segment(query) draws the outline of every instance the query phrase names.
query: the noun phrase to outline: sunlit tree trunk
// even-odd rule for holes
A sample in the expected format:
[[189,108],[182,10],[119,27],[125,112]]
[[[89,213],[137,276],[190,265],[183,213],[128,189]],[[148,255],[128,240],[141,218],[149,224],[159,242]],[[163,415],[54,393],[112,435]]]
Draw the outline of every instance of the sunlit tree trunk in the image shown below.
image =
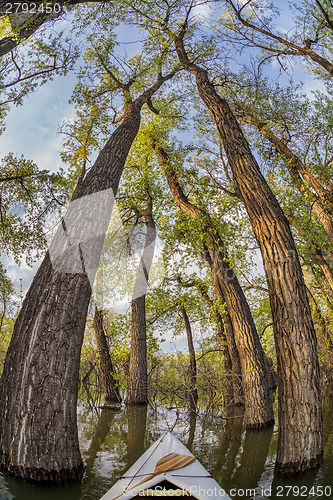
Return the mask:
[[264,178],[235,117],[232,113],[226,101],[219,96],[206,71],[189,61],[183,43],[183,37],[186,30],[186,26],[175,40],[178,56],[185,69],[194,74],[200,96],[213,115],[232,170],[234,179],[247,211],[262,254],[268,284],[274,328],[279,384],[279,435],[276,468],[279,472],[299,472],[315,466],[323,459],[323,439],[320,382],[316,338],[301,268],[288,222],[271,190]]
[[122,123],[115,131],[99,155],[94,165],[76,190],[65,218],[29,289],[16,322],[8,351],[0,384],[0,443],[1,463],[9,471],[21,477],[37,480],[59,481],[80,478],[83,473],[83,466],[79,449],[76,414],[78,380],[81,348],[85,326],[87,311],[91,295],[91,283],[97,268],[112,208],[113,200],[129,150],[139,128],[140,120],[140,107],[135,103],[127,105]]
[[[174,76],[172,72],[164,76],[159,72],[156,82],[133,101],[127,101],[124,106],[121,124],[112,134],[89,171],[78,184],[67,212],[23,302],[22,307],[15,324],[0,383],[0,462],[7,471],[25,478],[54,482],[82,478],[83,466],[79,448],[76,413],[80,357],[92,285],[99,262],[116,192],[129,151],[139,129],[141,108],[161,86],[167,80]],[[123,84],[122,88],[128,93],[130,84]]]
[[[230,317],[228,313],[220,313],[207,294],[203,294],[203,297],[209,305],[215,317],[217,325],[218,333],[222,346],[224,355],[226,376],[231,382],[227,381],[227,394],[232,392],[233,405],[239,406],[244,405],[244,396],[242,382],[242,375],[241,366],[238,349],[237,348],[233,326]],[[213,263],[207,248],[206,247],[202,254],[209,265],[212,271],[216,295],[219,301],[224,304],[225,300],[218,277],[214,274]],[[232,391],[230,389],[230,384],[232,387]]]
[[184,321],[187,338],[188,349],[189,355],[189,374],[187,390],[187,398],[191,409],[195,411],[197,403],[198,398],[197,385],[197,373],[196,358],[192,332],[191,326],[184,304],[180,303],[180,310]]
[[139,266],[137,274],[133,293],[132,306],[131,346],[130,355],[130,377],[128,390],[126,400],[126,404],[148,404],[147,359],[146,330],[146,322],[145,303],[149,274],[153,258],[156,235],[156,229],[152,214],[152,207],[151,203],[144,215],[146,230],[146,234],[143,254]]
[[93,325],[100,363],[100,370],[102,381],[105,403],[107,405],[117,404],[121,403],[121,399],[117,385],[117,384],[114,378],[114,372],[105,331],[103,312],[95,306],[95,310],[93,322]]
[[230,267],[227,252],[223,242],[216,228],[210,220],[209,213],[204,211],[189,201],[181,187],[174,168],[173,169],[166,152],[160,145],[155,144],[155,151],[158,159],[164,167],[164,171],[171,191],[178,207],[185,213],[195,220],[204,219],[202,230],[206,240],[206,260],[210,259],[213,274],[219,300],[225,300],[236,340],[241,367],[245,405],[245,421],[248,428],[258,428],[270,425],[274,422],[274,418],[269,388],[264,354],[248,303],[234,270]]

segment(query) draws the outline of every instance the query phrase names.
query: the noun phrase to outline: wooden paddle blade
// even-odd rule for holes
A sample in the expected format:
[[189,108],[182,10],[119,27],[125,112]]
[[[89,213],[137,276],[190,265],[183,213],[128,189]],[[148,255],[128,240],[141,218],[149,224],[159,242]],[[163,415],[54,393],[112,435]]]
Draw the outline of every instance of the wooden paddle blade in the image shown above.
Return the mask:
[[195,457],[173,453],[170,454],[157,461],[154,473],[159,474],[169,471],[176,470],[184,467],[190,464],[196,460]]
[[[191,456],[176,454],[178,453],[171,453],[157,461],[154,472],[131,488],[126,491],[129,491],[147,482],[158,475],[162,473],[182,468],[194,462],[197,458]],[[113,500],[117,500],[122,494],[114,498]]]

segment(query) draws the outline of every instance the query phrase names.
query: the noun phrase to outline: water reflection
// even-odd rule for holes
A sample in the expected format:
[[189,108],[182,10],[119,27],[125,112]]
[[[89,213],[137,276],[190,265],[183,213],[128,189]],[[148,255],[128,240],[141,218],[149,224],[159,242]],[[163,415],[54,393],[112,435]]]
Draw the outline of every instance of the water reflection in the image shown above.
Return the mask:
[[206,412],[180,411],[142,407],[128,406],[119,411],[109,410],[99,410],[85,403],[80,406],[78,416],[81,449],[87,473],[82,483],[69,484],[60,488],[36,485],[16,480],[6,475],[0,475],[0,500],[98,500],[156,439],[167,430],[171,430],[194,454],[233,499],[277,500],[287,498],[301,498],[310,500],[333,498],[327,488],[331,487],[333,492],[333,399],[329,398],[324,405],[324,433],[325,461],[319,469],[294,477],[274,476],[274,462],[276,453],[277,439],[276,429],[269,428],[258,431],[243,429],[243,407],[229,408],[224,418],[213,416]]
[[147,419],[147,413],[148,409],[147,405],[137,406],[127,405],[126,409],[128,421],[127,446],[127,468],[128,468],[135,463],[137,459],[141,456],[145,448],[144,447],[146,429]]
[[110,431],[112,420],[113,422],[114,417],[118,410],[114,410],[102,409],[100,414],[96,425],[94,434],[91,441],[89,448],[85,456],[85,463],[87,474],[89,475],[93,474],[94,463],[96,459],[97,455],[101,450],[102,446],[106,439],[106,438]]
[[270,445],[273,434],[273,426],[256,431],[247,429],[243,445],[243,450],[240,459],[240,464],[236,471],[234,478],[235,484],[240,485],[246,489],[256,488],[257,485],[260,480],[265,468],[266,459],[268,455]]
[[192,451],[192,448],[195,435],[196,425],[197,416],[196,412],[192,409],[190,409],[189,414],[189,432],[187,441],[186,445],[189,450]]
[[223,427],[221,429],[219,443],[213,469],[211,471],[212,474],[223,487],[224,489],[229,490],[234,484],[232,480],[233,471],[237,468],[237,464],[236,460],[239,454],[242,440],[243,426],[244,407],[238,406],[236,407],[228,407],[226,415],[226,420]]

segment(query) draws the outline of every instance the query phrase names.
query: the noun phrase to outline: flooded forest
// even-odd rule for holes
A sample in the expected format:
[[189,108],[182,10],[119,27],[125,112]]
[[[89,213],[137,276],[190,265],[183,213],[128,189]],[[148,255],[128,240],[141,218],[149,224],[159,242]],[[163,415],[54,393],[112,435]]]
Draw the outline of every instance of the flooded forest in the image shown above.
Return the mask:
[[100,499],[163,433],[170,430],[190,451],[231,498],[259,500],[285,498],[332,499],[333,435],[333,143],[332,139],[333,13],[331,0],[301,0],[295,4],[278,0],[131,0],[0,2],[0,159],[0,500]]

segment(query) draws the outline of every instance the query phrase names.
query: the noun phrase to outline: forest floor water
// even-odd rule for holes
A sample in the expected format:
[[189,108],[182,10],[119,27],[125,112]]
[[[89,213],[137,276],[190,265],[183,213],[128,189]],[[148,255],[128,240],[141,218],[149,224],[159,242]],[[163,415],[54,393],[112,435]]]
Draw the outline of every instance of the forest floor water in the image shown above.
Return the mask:
[[167,430],[171,430],[192,452],[217,481],[233,499],[252,499],[256,500],[298,498],[313,500],[333,498],[333,399],[329,398],[324,406],[324,433],[325,459],[320,468],[295,477],[274,476],[274,467],[277,445],[277,427],[260,430],[244,430],[242,408],[231,408],[227,415],[227,420],[220,416],[213,416],[210,412],[202,410],[197,414],[173,408],[164,408],[126,407],[119,411],[109,410],[102,410],[90,402],[81,402],[78,409],[78,422],[81,450],[86,469],[86,475],[82,482],[55,487],[32,484],[28,482],[16,480],[5,474],[0,474],[0,500],[98,500],[159,436]]

